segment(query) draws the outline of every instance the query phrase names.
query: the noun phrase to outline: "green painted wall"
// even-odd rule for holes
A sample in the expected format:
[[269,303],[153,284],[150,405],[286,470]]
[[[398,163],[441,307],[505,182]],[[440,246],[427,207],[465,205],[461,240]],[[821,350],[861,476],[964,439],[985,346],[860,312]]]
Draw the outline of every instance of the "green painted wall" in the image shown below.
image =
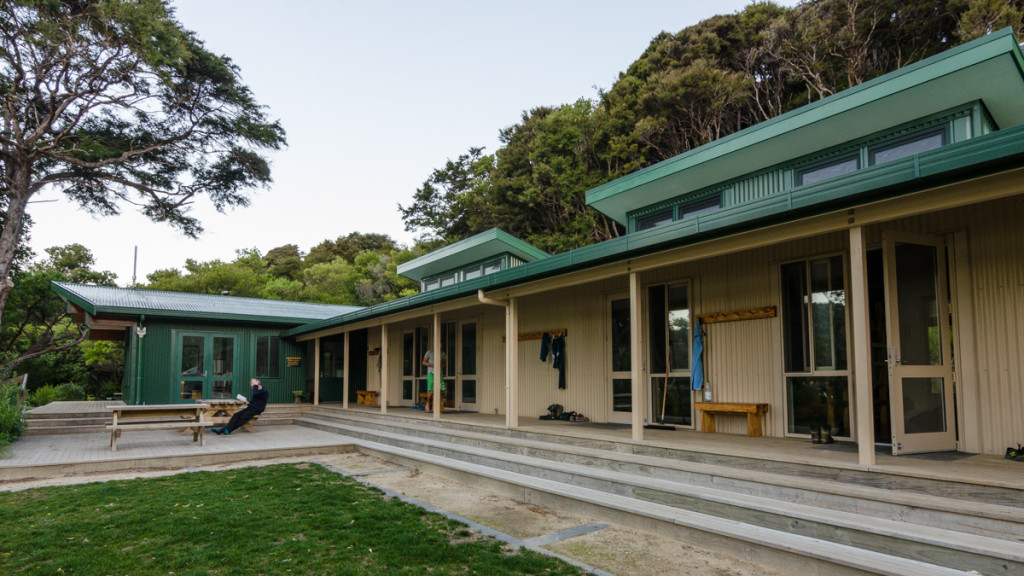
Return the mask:
[[[233,382],[233,392],[250,396],[249,380],[256,375],[256,338],[262,336],[275,336],[290,325],[273,327],[216,323],[151,321],[147,319],[144,323],[147,333],[140,339],[132,329],[128,343],[124,385],[126,402],[132,404],[162,404],[192,402],[193,399],[181,399],[181,344],[183,335],[210,337],[215,336],[234,338],[233,370],[230,377]],[[306,390],[306,366],[305,347],[282,338],[279,359],[279,377],[259,377],[270,393],[270,403],[290,403],[294,401],[293,390]],[[301,358],[297,366],[288,366],[287,357]]]

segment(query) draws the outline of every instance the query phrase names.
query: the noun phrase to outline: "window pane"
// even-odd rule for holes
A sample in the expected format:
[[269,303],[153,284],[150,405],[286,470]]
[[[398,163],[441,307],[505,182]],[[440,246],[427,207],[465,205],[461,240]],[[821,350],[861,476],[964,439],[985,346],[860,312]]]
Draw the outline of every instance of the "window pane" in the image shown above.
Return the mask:
[[484,264],[484,275],[492,274],[501,270],[501,260],[499,259]]
[[877,165],[896,160],[940,147],[945,143],[945,131],[939,131],[919,136],[911,140],[906,140],[896,144],[885,147],[881,147],[871,151],[871,163]]
[[402,372],[403,376],[412,376],[414,373],[414,366],[416,361],[414,349],[414,337],[413,333],[405,333],[403,336],[403,352],[402,361],[403,359]]
[[476,380],[462,380],[462,397],[461,399],[462,403],[475,404],[476,402]]
[[[464,375],[476,375],[476,350],[477,346],[476,337],[476,323],[467,323],[462,325],[462,347],[461,370]],[[464,399],[465,402],[471,402]]]
[[631,389],[632,383],[631,379],[613,379],[612,383],[613,387],[613,411],[618,412],[631,412],[632,408],[632,393]]
[[280,338],[275,336],[263,336],[257,337],[256,344],[256,376],[274,378],[279,377],[280,367]]
[[809,184],[855,171],[859,168],[859,157],[853,156],[839,159],[829,163],[816,165],[799,171],[797,175],[797,185],[804,185]]
[[941,344],[942,338],[939,327],[938,308],[937,263],[935,246],[898,243],[895,247],[896,271],[899,280],[898,301],[900,321],[899,330],[901,360],[904,365],[925,366],[937,366],[942,364]]
[[650,214],[637,217],[635,227],[636,231],[640,231],[671,223],[673,220],[673,208],[669,207]]
[[273,336],[268,339],[270,343],[269,348],[268,363],[267,376],[273,378],[280,377],[280,344],[281,340],[280,337]]
[[943,378],[903,378],[902,383],[904,402],[903,400],[904,428],[907,434],[945,432],[946,426]]
[[831,377],[787,377],[788,427],[788,433],[808,434],[811,426],[830,426],[832,435],[846,437],[850,436],[848,378],[844,376]]
[[664,422],[688,426],[692,424],[692,417],[690,381],[689,377],[655,377],[651,378],[651,391],[654,408],[654,417],[655,421],[661,421],[664,406]]
[[846,354],[845,299],[843,260],[839,255],[831,258],[814,260],[810,262],[812,315],[815,369],[843,370],[847,368]]
[[475,267],[469,268],[464,271],[464,279],[469,280],[483,276],[483,271],[481,266],[477,266]]
[[451,359],[455,359],[456,343],[456,322],[449,322],[441,324],[441,347],[443,352],[440,361],[442,374],[447,377],[453,377],[455,373],[455,362]]
[[182,340],[181,373],[182,376],[191,376],[204,375],[205,370],[204,365],[204,337],[200,336],[184,336]]
[[268,376],[267,371],[269,363],[268,359],[269,355],[269,337],[257,337],[256,342],[256,364],[255,375],[258,377],[264,377]]
[[630,320],[629,315],[631,302],[627,299],[613,300],[611,306],[611,371],[616,372],[627,372],[631,370],[631,357]]
[[806,277],[806,262],[797,262],[781,266],[782,298],[782,311],[784,335],[784,359],[786,372],[806,372],[810,370],[806,309],[807,296]]
[[455,284],[455,274],[450,274],[440,278],[440,286],[443,287],[450,286]]
[[671,370],[685,370],[689,368],[690,345],[689,310],[688,306],[687,289],[686,285],[676,285],[668,287],[668,336],[670,345],[669,350],[669,363]]
[[650,351],[650,374],[664,374],[667,370],[667,364],[665,356],[666,350],[666,335],[665,288],[664,284],[649,287],[650,335],[649,333]]
[[721,195],[714,195],[714,196],[686,203],[679,206],[679,220],[685,219],[716,211],[721,208]]

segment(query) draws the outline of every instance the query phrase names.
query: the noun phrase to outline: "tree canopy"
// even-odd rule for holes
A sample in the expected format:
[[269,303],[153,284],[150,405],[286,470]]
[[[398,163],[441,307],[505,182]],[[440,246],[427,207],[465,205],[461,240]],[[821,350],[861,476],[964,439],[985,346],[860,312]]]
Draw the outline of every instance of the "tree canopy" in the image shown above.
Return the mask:
[[684,152],[1008,25],[1021,32],[1024,0],[809,0],[789,9],[767,1],[755,2],[736,14],[715,16],[675,33],[661,32],[609,89],[600,91],[597,97],[558,106],[537,107],[523,113],[520,122],[500,130],[500,148],[490,155],[477,146],[433,172],[407,206],[399,206],[407,230],[422,233],[422,238],[451,243],[497,226],[552,254],[622,235],[622,227],[585,205],[586,190]]
[[6,202],[4,225],[0,235],[0,315],[4,310],[10,290],[11,268],[23,228],[26,205],[35,194],[48,189],[59,191],[88,211],[106,215],[118,214],[122,205],[135,206],[150,219],[175,226],[190,237],[202,232],[202,224],[190,214],[190,205],[203,196],[219,210],[248,205],[248,190],[271,182],[267,152],[285,145],[285,133],[278,122],[269,120],[229,58],[208,52],[200,39],[177,23],[166,0],[1,0],[0,5],[0,104],[3,124],[0,128],[0,193]]

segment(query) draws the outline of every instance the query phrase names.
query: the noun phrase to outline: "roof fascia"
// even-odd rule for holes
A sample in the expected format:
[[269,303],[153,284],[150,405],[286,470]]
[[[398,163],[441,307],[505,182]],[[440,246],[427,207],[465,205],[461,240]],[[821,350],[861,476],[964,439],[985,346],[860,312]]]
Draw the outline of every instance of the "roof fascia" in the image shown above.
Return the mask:
[[759,229],[865,202],[917,192],[932,187],[998,171],[1024,160],[1024,124],[889,163],[864,169],[837,178],[766,197],[756,202],[631,234],[553,256],[479,278],[369,307],[355,312],[299,326],[283,332],[287,336],[297,336],[382,317],[470,295],[479,289],[490,290],[513,286],[630,258]]
[[1005,28],[977,40],[967,43],[771,119],[589,190],[586,194],[587,203],[621,223],[625,223],[625,212],[607,205],[602,210],[602,205],[619,195],[696,167],[723,161],[730,153],[770,144],[775,139],[809,126],[828,121],[841,115],[946,76],[1009,53],[1014,62],[1018,78],[1024,83],[1024,56],[1010,28]]

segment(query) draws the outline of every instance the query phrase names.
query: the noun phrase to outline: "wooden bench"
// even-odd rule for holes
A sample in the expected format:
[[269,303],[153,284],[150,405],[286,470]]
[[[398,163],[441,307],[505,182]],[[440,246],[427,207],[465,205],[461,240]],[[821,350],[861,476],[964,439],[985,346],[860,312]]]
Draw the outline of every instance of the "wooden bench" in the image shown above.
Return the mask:
[[357,404],[361,404],[365,405],[376,406],[377,404],[377,391],[360,390],[356,392],[357,394]]
[[716,432],[714,416],[722,414],[727,415],[747,415],[747,437],[762,437],[762,415],[766,413],[769,405],[765,403],[740,403],[696,402],[695,409],[701,411],[702,415],[701,424],[701,432],[710,433]]
[[106,425],[106,429],[111,432],[111,439],[110,443],[112,452],[117,450],[116,441],[122,430],[148,430],[171,429],[180,429],[185,428],[190,429],[193,435],[193,442],[199,441],[201,446],[205,446],[205,428],[215,426],[214,422],[167,421],[146,422],[142,421],[128,421],[113,425],[115,424]]
[[[429,392],[423,392],[419,394],[420,402],[426,409],[426,405]],[[442,396],[439,398],[440,402],[440,410],[444,411],[444,397]]]

